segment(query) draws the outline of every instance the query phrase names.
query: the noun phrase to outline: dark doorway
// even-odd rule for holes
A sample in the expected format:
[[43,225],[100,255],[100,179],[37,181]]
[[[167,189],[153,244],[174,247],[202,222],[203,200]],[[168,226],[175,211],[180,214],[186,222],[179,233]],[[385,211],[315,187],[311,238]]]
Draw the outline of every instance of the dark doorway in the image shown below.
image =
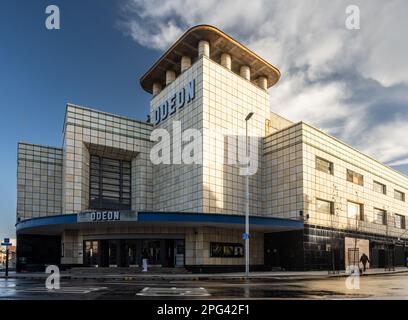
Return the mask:
[[265,265],[269,266],[273,269],[279,268],[281,267],[280,258],[279,247],[275,246],[272,244],[268,246],[268,247],[265,251]]
[[329,251],[327,256],[328,258],[328,270],[334,271],[338,271],[342,269],[344,265],[344,261],[342,258],[342,257],[341,251],[338,246],[333,247],[335,248],[330,247],[330,251]]
[[102,240],[98,242],[100,243],[100,258],[99,260],[101,268],[102,267],[108,267],[109,265],[109,244],[108,240]]
[[405,266],[405,256],[404,247],[401,245],[396,245],[395,248],[395,265],[398,266]]
[[386,254],[384,249],[380,249],[379,251],[378,249],[378,268],[385,268],[386,262]]
[[168,239],[170,240],[165,240],[165,244],[164,242],[165,248],[165,255],[163,263],[163,266],[168,267],[173,267],[175,266],[174,255],[174,242],[176,242],[172,239]]
[[264,264],[266,270],[278,269],[287,270],[303,270],[303,231],[291,231],[289,232],[280,232],[265,234],[264,237]]
[[23,235],[17,234],[17,240],[18,244],[17,249],[17,259],[16,268],[17,272],[26,271],[44,271],[46,265],[59,265],[61,261],[61,236],[39,235]]

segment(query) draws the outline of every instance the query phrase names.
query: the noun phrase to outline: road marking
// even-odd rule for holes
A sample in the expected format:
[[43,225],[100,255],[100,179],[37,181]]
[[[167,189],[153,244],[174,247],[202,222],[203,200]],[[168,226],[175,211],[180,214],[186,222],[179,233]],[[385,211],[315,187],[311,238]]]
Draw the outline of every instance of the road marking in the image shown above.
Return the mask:
[[76,286],[70,287],[62,287],[59,289],[54,289],[50,290],[45,287],[41,286],[29,287],[21,287],[15,286],[17,287],[9,288],[11,287],[6,287],[7,291],[15,293],[45,293],[68,294],[86,294],[97,291],[107,289],[107,287],[74,287]]
[[192,287],[188,288],[168,287],[146,287],[136,294],[138,296],[181,296],[185,297],[186,296],[195,297],[206,296],[210,296],[210,295],[206,289],[202,287],[196,288]]

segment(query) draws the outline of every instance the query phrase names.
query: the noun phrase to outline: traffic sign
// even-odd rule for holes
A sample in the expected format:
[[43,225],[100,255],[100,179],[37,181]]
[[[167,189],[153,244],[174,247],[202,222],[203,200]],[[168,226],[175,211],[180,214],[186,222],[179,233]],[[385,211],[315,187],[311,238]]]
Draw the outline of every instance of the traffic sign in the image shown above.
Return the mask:
[[0,244],[2,245],[0,246],[12,246],[12,243],[8,242],[7,243],[5,242]]
[[9,243],[10,242],[10,238],[4,238],[4,243]]
[[245,233],[242,234],[242,239],[244,240],[249,239],[249,234]]

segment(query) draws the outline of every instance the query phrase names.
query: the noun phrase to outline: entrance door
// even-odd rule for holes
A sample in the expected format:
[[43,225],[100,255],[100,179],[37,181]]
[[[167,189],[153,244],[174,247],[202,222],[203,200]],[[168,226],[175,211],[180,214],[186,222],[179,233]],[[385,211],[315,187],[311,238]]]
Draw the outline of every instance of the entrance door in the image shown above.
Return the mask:
[[174,267],[174,261],[175,247],[175,243],[174,245],[175,240],[171,239],[165,239],[164,242],[165,253],[163,257],[163,261],[161,263],[162,266],[167,267]]
[[385,251],[384,249],[380,249],[379,251],[378,249],[378,268],[385,268],[386,264],[386,256]]
[[161,266],[160,255],[160,240],[143,240],[142,247],[142,258],[147,258],[148,260],[148,264],[150,265],[154,265]]
[[101,240],[99,241],[100,249],[100,267],[108,267],[109,265],[109,240]]
[[125,259],[123,266],[128,267],[136,267],[139,265],[138,256],[138,251],[137,240],[127,240],[125,243],[123,252],[125,253],[123,255]]
[[174,243],[174,266],[179,267],[185,266],[184,265],[184,253],[185,251],[184,240],[175,240]]
[[117,240],[109,240],[109,263],[109,267],[118,267],[119,265],[118,257],[120,256],[119,251],[118,253],[119,247],[119,241]]
[[270,234],[266,236],[265,235],[264,246],[264,266],[271,270],[274,269],[281,267],[280,258],[280,254],[279,249],[281,245],[282,241],[282,239],[276,234]]
[[99,263],[99,250],[98,241],[85,241],[84,248],[84,265],[97,267]]
[[348,262],[349,266],[359,266],[359,248],[349,248],[348,251]]
[[265,266],[268,266],[272,268],[280,268],[281,266],[280,261],[280,257],[279,250],[280,249],[271,247],[265,249]]

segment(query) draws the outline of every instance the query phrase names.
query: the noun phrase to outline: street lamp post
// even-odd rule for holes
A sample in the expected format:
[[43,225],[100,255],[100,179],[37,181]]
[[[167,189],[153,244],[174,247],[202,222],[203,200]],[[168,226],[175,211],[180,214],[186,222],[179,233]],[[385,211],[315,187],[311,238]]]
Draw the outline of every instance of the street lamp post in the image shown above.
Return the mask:
[[9,250],[7,245],[6,250],[6,264],[5,275],[6,279],[8,278],[9,268]]
[[[248,278],[249,274],[249,174],[248,169],[247,167],[246,178],[246,205],[245,226],[245,273]],[[246,138],[245,151],[247,159],[248,159],[249,155],[248,151],[248,122],[253,115],[255,113],[251,112],[246,116],[245,120],[246,130]]]

